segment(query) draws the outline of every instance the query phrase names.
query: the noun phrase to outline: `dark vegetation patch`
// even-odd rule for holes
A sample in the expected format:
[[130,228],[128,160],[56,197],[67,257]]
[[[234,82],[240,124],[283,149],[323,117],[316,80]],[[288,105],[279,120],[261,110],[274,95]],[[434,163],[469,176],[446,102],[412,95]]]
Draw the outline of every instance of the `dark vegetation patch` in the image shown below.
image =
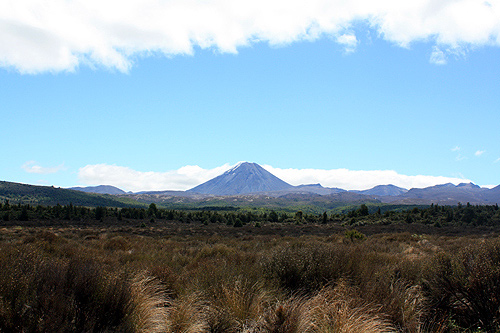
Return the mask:
[[54,205],[58,204],[67,205],[74,203],[81,206],[92,206],[125,207],[130,206],[139,207],[144,205],[133,200],[110,195],[104,195],[80,192],[80,191],[58,188],[51,186],[39,186],[1,181],[0,182],[0,198],[13,202],[34,205]]

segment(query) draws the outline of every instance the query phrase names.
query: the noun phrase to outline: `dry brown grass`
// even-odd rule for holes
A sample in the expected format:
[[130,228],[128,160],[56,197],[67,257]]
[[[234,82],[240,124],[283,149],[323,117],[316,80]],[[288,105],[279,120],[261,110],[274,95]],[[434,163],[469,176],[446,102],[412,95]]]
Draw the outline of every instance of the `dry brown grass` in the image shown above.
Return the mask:
[[273,333],[297,333],[304,332],[327,333],[364,333],[397,332],[393,325],[378,312],[381,308],[377,306],[371,306],[359,298],[344,281],[334,288],[326,287],[312,297],[300,296],[293,296],[286,300],[278,302],[264,317],[258,331]]
[[379,313],[380,307],[371,305],[360,299],[345,282],[342,282],[334,288],[327,287],[322,290],[308,302],[315,324],[315,332],[322,333],[369,333],[396,332],[396,329],[392,326],[390,322]]
[[231,281],[225,281],[218,286],[209,297],[210,299],[210,316],[209,320],[211,327],[218,327],[222,325],[228,330],[239,332],[244,331],[256,326],[265,310],[269,305],[271,301],[271,296],[269,291],[264,288],[262,282],[254,282],[241,276],[237,276]]
[[264,316],[257,331],[272,333],[302,333],[314,332],[315,326],[310,306],[306,297],[294,296],[282,301],[278,301]]
[[459,237],[405,234],[369,236],[364,242],[343,242],[343,234],[326,236],[223,236],[219,235],[195,236],[176,235],[161,237],[144,233],[142,229],[84,229],[2,228],[0,232],[0,332],[99,331],[156,332],[253,332],[285,333],[300,332],[455,332],[483,328],[483,332],[495,331],[500,321],[498,296],[500,269],[500,242],[496,239],[485,240],[481,237]]
[[131,295],[128,312],[129,314],[128,320],[133,331],[136,332],[147,332],[156,333],[165,332],[167,328],[167,310],[166,312],[167,299],[165,294],[157,280],[147,275],[147,273],[143,272],[134,277],[131,286]]
[[189,333],[206,332],[208,328],[207,318],[208,312],[208,307],[206,303],[200,295],[196,293],[182,296],[172,301],[167,310],[168,314],[167,318],[168,326],[167,332],[178,333]]

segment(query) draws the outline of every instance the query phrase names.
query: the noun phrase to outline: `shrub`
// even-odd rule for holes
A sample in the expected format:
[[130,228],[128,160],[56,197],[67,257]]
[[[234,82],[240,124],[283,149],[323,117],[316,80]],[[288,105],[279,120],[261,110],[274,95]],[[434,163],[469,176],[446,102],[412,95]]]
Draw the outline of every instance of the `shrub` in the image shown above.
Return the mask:
[[110,251],[125,251],[129,249],[130,247],[130,243],[128,240],[121,236],[117,236],[110,239],[106,240],[103,246],[104,249]]
[[0,315],[0,331],[18,331],[41,332],[68,331],[101,331],[122,330],[126,329],[125,322],[127,301],[130,296],[127,281],[118,276],[111,275],[106,276],[96,262],[84,259],[67,261],[54,258],[44,258],[35,247],[25,247],[23,252],[8,250],[2,253],[0,260],[0,294],[2,301]]
[[358,231],[354,229],[350,230],[345,231],[345,237],[351,241],[352,242],[359,240],[363,240],[366,239],[366,236]]
[[500,331],[500,242],[496,240],[468,246],[457,254],[440,254],[432,262],[431,268],[429,267],[424,286],[431,302],[430,306],[437,310],[436,319],[449,317],[460,327],[467,329],[475,329],[480,328],[487,331]]
[[323,244],[312,243],[295,247],[282,247],[272,253],[270,257],[263,262],[263,268],[265,275],[268,279],[276,281],[277,285],[292,293],[299,291],[308,292],[320,289],[329,284],[333,284],[340,278],[348,276],[350,272],[350,256],[347,248],[341,244]]

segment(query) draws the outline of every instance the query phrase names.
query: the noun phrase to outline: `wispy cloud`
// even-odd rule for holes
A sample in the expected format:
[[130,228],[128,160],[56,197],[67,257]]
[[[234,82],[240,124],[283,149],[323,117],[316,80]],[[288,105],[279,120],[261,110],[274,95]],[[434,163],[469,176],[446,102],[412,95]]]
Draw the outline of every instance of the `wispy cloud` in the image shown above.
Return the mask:
[[66,169],[64,165],[65,164],[58,165],[60,166],[50,167],[43,167],[39,165],[38,165],[36,161],[29,161],[25,163],[20,167],[24,170],[29,173],[40,174],[52,174]]
[[[103,164],[89,165],[79,169],[78,177],[80,182],[86,185],[113,185],[128,191],[157,190],[186,190],[215,177],[234,166],[227,164],[211,169],[204,169],[198,166],[186,166],[175,170],[163,172],[146,172],[133,170],[127,167]],[[265,169],[292,185],[319,183],[326,187],[339,187],[345,189],[365,189],[382,184],[391,184],[406,188],[418,188],[451,182],[457,184],[463,182],[470,182],[470,180],[462,178],[420,175],[412,176],[403,175],[391,170],[374,170],[370,171],[339,169],[326,170],[322,169],[285,169],[277,168],[267,165],[262,165]]]
[[433,49],[432,54],[431,52],[430,62],[437,65],[444,65],[448,62],[447,61],[445,53],[436,46],[434,46]]
[[461,147],[460,146],[456,146],[452,148],[451,149],[452,152],[456,152],[457,154],[455,158],[456,161],[461,161],[466,159],[468,158],[460,153],[461,149]]
[[478,157],[482,156],[485,152],[484,150],[477,150],[474,155],[477,157]]
[[500,162],[500,157],[498,158],[493,162],[496,163]]
[[[326,36],[346,47],[346,51],[352,51],[357,44],[354,27],[365,26],[376,32],[377,36],[402,47],[407,47],[415,42],[426,41],[434,43],[430,61],[437,64],[445,64],[447,53],[454,54],[463,52],[472,46],[491,45],[500,46],[500,5],[497,0],[491,2],[463,0],[449,1],[431,0],[427,1],[319,0],[230,0],[174,0],[168,1],[146,0],[109,0],[105,1],[87,0],[38,2],[34,1],[5,0],[0,2],[0,66],[14,68],[23,73],[35,73],[47,71],[73,71],[82,64],[128,71],[137,56],[193,54],[195,47],[233,53],[239,48],[262,42],[277,45],[282,45],[305,40],[313,40]],[[362,34],[366,31],[355,31]]]

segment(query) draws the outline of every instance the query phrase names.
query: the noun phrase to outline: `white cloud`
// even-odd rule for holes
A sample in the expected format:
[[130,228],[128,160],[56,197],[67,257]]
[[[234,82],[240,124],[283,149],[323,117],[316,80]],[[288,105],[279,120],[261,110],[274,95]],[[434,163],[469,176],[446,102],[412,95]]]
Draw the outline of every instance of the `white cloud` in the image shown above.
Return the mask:
[[34,73],[46,71],[71,71],[82,65],[104,67],[127,71],[136,57],[157,54],[169,55],[192,54],[195,47],[209,48],[222,52],[237,52],[238,48],[261,42],[277,45],[282,45],[304,40],[314,40],[323,36],[330,36],[351,51],[357,44],[357,38],[352,32],[353,27],[369,27],[385,40],[406,47],[417,41],[431,41],[434,45],[431,61],[435,63],[444,63],[447,53],[458,53],[471,47],[487,45],[500,46],[500,4],[498,0],[486,2],[473,0],[419,0],[405,1],[383,0],[308,0],[172,0],[168,1],[150,0],[55,0],[42,2],[34,0],[2,0],[0,4],[0,66],[14,68],[23,73]]
[[80,182],[86,185],[113,185],[125,190],[134,192],[141,191],[180,190],[186,190],[217,176],[232,167],[228,164],[212,169],[204,169],[198,166],[185,166],[175,170],[163,172],[146,172],[133,170],[127,167],[103,164],[96,165],[88,165],[79,169],[78,174],[78,178]]
[[352,34],[345,34],[341,35],[336,38],[337,43],[338,43],[344,46],[344,49],[346,53],[351,53],[355,51],[357,44],[358,46],[358,41],[355,35],[351,33]]
[[[127,167],[103,164],[88,165],[79,169],[78,177],[80,182],[86,185],[113,185],[128,191],[163,190],[186,190],[213,178],[234,166],[227,164],[211,169],[204,169],[198,166],[186,166],[176,170],[161,172],[144,172],[131,169]],[[451,182],[455,184],[463,182],[469,182],[471,180],[452,177],[428,176],[421,175],[413,176],[402,175],[392,170],[383,170],[363,171],[343,169],[324,170],[320,169],[286,169],[274,168],[268,165],[263,165],[264,168],[283,180],[293,185],[319,183],[326,187],[337,187],[345,189],[367,189],[377,185],[390,184],[406,188],[418,188]]]
[[454,152],[456,151],[460,151],[461,148],[459,146],[456,146],[450,150]]
[[500,158],[498,158],[493,162],[496,163],[500,162]]
[[475,156],[479,157],[485,153],[485,151],[483,150],[478,150],[475,152]]
[[265,165],[264,168],[283,180],[288,182],[293,185],[319,183],[326,187],[337,187],[349,190],[359,190],[368,189],[378,185],[391,184],[408,189],[413,188],[421,188],[439,184],[450,183],[458,184],[464,182],[470,182],[470,180],[461,178],[437,176],[418,175],[414,176],[402,175],[393,170],[359,170],[337,169],[328,170],[318,169],[283,169],[275,168]]
[[39,165],[37,165],[37,162],[33,161],[28,161],[21,166],[23,170],[29,173],[42,174],[51,174],[56,173],[60,171],[65,170],[65,168],[64,164],[54,167],[43,167]]

